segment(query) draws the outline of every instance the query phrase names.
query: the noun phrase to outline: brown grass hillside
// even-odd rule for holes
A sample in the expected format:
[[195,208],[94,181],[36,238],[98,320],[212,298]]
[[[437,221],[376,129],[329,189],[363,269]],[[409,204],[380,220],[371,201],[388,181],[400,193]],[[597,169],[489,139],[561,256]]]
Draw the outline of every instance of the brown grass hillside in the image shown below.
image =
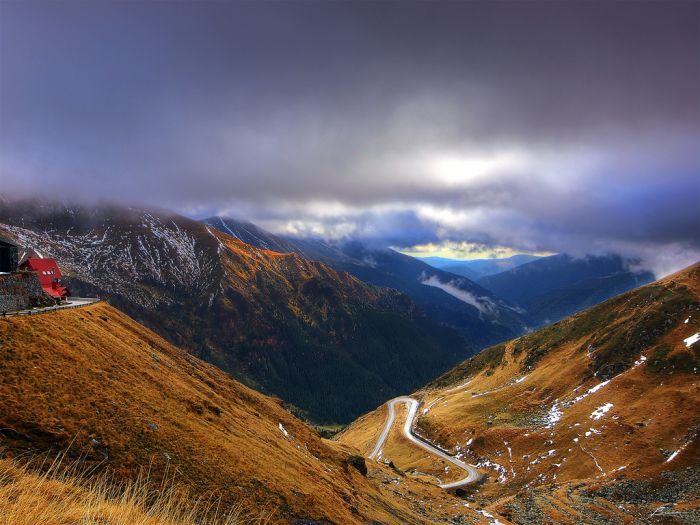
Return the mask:
[[353,466],[348,453],[336,444],[322,441],[313,429],[287,412],[279,400],[266,397],[236,382],[220,370],[176,348],[106,303],[100,303],[87,307],[32,316],[0,320],[0,448],[6,457],[24,458],[39,453],[53,455],[67,449],[67,461],[100,474],[106,472],[117,482],[134,480],[144,468],[150,470],[150,479],[157,484],[169,473],[196,498],[221,500],[222,509],[240,506],[249,513],[272,513],[273,522],[285,523],[291,518],[324,519],[337,525],[370,523],[443,523],[456,514],[470,511],[434,487],[398,477],[391,469],[372,465],[366,476]]
[[64,456],[60,455],[50,462],[23,462],[0,460],[0,525],[172,525],[199,525],[205,522],[209,525],[264,525],[268,520],[264,514],[253,516],[236,507],[222,511],[218,506],[218,500],[203,501],[190,498],[187,491],[173,483],[152,487],[145,476],[123,483],[115,483],[108,475],[88,476],[77,468],[63,463]]
[[[589,310],[521,338],[488,349],[460,365],[414,395],[422,401],[416,431],[478,467],[487,475],[484,484],[471,490],[470,498],[515,523],[698,523],[700,519],[700,341],[689,346],[683,341],[700,331],[700,263],[681,272],[608,301]],[[449,479],[442,463],[436,462],[393,433],[382,454],[399,467]],[[357,420],[338,440],[368,453],[385,420],[384,407]]]

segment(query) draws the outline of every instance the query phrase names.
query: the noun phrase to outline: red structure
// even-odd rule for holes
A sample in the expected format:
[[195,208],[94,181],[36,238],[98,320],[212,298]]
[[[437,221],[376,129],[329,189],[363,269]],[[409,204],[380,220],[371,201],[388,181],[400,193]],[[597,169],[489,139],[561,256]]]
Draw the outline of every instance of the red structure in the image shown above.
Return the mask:
[[37,273],[42,287],[45,293],[46,293],[58,301],[64,301],[70,294],[68,288],[61,283],[61,272],[55,260],[50,258],[36,258],[30,257],[20,264],[20,271],[31,271]]

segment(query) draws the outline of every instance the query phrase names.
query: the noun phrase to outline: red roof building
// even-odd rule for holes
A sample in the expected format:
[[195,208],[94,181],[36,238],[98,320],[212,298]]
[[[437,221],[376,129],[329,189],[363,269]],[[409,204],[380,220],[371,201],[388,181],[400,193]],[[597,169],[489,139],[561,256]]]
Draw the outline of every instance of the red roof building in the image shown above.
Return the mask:
[[37,272],[43,291],[58,300],[65,300],[70,294],[68,289],[61,282],[61,272],[55,260],[50,258],[38,258],[30,257],[20,265],[20,270],[25,271]]

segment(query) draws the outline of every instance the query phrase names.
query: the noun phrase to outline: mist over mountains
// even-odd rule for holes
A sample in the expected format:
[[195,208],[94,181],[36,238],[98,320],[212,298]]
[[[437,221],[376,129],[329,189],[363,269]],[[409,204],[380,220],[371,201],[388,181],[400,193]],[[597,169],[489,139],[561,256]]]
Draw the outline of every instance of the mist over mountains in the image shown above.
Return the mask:
[[170,212],[113,206],[90,208],[43,201],[5,202],[0,205],[0,235],[18,244],[23,253],[55,258],[64,270],[67,282],[75,295],[103,297],[172,342],[213,363],[249,384],[281,397],[318,422],[344,422],[412,385],[416,386],[477,349],[455,330],[444,327],[425,315],[408,297],[394,290],[372,286],[318,262],[253,247],[203,224]]
[[488,2],[446,3],[438,7],[420,4],[342,5],[229,4],[171,6],[157,3],[38,6],[17,2],[4,6],[0,50],[2,77],[0,156],[3,190],[14,195],[106,199],[148,208],[158,206],[199,218],[215,215],[238,217],[280,234],[405,247],[428,243],[467,242],[509,247],[517,252],[568,253],[574,255],[616,253],[641,260],[645,268],[662,277],[699,259],[698,223],[697,144],[700,133],[700,72],[697,67],[697,9],[692,1],[613,5],[492,5]]
[[217,217],[200,222],[166,211],[109,205],[91,207],[44,200],[16,200],[5,198],[0,206],[0,235],[19,244],[23,253],[55,258],[63,268],[70,288],[76,295],[108,297],[111,302],[171,341],[224,369],[248,384],[280,396],[316,422],[345,422],[408,388],[414,388],[481,349],[601,301],[651,278],[648,274],[623,273],[621,258],[595,258],[585,262],[565,256],[544,257],[510,271],[484,278],[483,285],[389,249],[370,249],[360,242],[330,243],[325,241],[276,236],[252,224]]
[[[634,268],[636,263],[614,254],[575,257],[565,254],[541,257],[520,254],[507,259],[494,259],[486,261],[423,260],[410,257],[387,248],[371,248],[359,241],[331,242],[310,238],[287,237],[274,235],[252,224],[229,218],[214,217],[204,220],[210,225],[254,245],[288,251],[325,262],[374,284],[399,289],[414,299],[429,315],[462,331],[470,342],[479,346],[495,342],[498,337],[490,334],[501,333],[500,337],[507,337],[506,325],[512,334],[540,325],[550,323],[654,279],[653,273]],[[476,317],[489,323],[477,323],[470,328],[468,320]]]
[[539,256],[526,254],[518,254],[508,257],[499,258],[493,259],[474,259],[460,260],[434,256],[420,257],[420,259],[430,265],[443,270],[475,280],[485,276],[503,272],[537,259]]

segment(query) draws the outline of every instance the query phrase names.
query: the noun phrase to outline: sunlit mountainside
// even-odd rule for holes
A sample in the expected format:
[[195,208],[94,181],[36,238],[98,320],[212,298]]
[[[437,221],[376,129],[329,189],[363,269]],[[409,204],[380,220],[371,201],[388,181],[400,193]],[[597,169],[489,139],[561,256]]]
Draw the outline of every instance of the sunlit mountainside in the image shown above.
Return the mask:
[[[643,524],[651,514],[668,523],[690,523],[698,520],[700,398],[697,379],[700,368],[700,264],[605,302],[586,311],[528,335],[485,350],[414,393],[420,404],[414,431],[432,443],[481,469],[485,475],[483,485],[462,489],[468,499],[515,523],[623,523],[627,518]],[[421,473],[449,481],[460,473],[447,471],[444,463],[393,433],[380,455],[410,475]],[[341,434],[340,441],[360,448],[366,455],[373,448],[386,416],[385,407],[360,418]]]

